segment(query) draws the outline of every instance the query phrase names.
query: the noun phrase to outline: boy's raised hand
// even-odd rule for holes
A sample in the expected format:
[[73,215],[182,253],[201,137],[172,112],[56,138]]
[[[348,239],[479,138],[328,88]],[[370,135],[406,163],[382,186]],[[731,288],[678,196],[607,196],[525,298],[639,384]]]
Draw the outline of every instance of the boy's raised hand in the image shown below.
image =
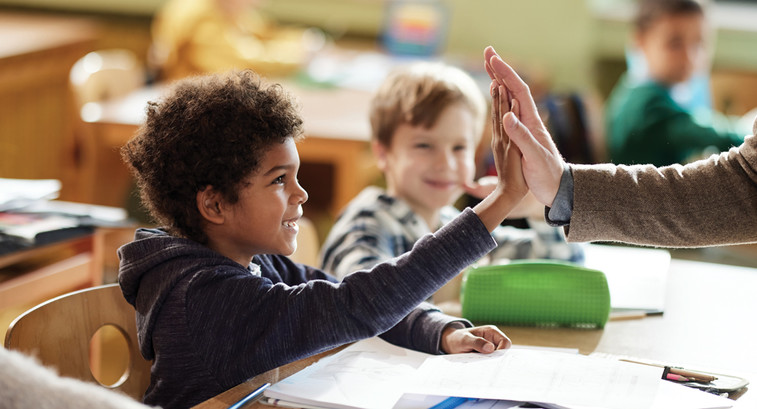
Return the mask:
[[546,206],[551,206],[558,189],[565,163],[555,145],[549,133],[540,118],[535,103],[528,86],[509,65],[500,58],[492,47],[487,47],[484,52],[485,58],[485,69],[494,82],[505,87],[505,95],[515,101],[520,108],[520,113],[506,112],[502,121],[507,134],[518,147],[522,154],[522,163],[523,175],[530,189],[538,200]]
[[[473,208],[489,231],[493,231],[512,211],[520,202],[529,190],[524,178],[521,163],[521,153],[517,146],[511,143],[504,129],[502,113],[510,111],[511,107],[506,95],[505,87],[493,82],[490,89],[492,100],[492,130],[491,149],[497,174],[497,182],[491,194],[487,196]],[[513,109],[517,109],[517,101]]]
[[473,352],[490,353],[496,350],[505,349],[509,348],[512,344],[511,340],[498,328],[492,325],[486,325],[477,327],[459,329],[449,328],[445,329],[442,334],[441,345],[441,350],[448,354]]
[[492,132],[491,149],[493,154],[498,180],[497,187],[512,195],[520,200],[528,191],[521,164],[521,153],[517,146],[511,143],[505,129],[503,121],[503,114],[510,112],[519,112],[518,100],[513,100],[511,104],[505,87],[493,81],[490,88],[492,99]]

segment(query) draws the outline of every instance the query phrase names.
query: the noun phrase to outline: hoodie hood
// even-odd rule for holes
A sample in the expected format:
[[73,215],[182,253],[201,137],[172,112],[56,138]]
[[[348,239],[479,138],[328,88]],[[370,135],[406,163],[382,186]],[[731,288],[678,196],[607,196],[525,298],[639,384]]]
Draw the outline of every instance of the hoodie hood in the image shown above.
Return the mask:
[[125,299],[134,306],[137,314],[138,339],[142,355],[150,361],[155,358],[151,339],[155,321],[159,315],[164,302],[179,281],[202,270],[222,267],[243,268],[239,264],[192,240],[174,237],[159,229],[137,229],[134,241],[125,245],[117,250],[120,261],[118,280]]

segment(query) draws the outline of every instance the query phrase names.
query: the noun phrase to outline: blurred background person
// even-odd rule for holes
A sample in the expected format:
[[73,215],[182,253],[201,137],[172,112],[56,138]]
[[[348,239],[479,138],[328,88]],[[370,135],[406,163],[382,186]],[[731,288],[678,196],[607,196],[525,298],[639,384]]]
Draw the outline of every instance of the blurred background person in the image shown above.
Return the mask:
[[613,89],[606,106],[606,134],[610,160],[619,164],[649,163],[659,166],[687,162],[705,155],[740,145],[749,128],[711,109],[707,71],[707,51],[708,31],[704,8],[700,2],[693,0],[640,0],[634,24],[633,46],[628,59],[628,69]]
[[264,76],[280,76],[290,74],[304,65],[308,57],[323,39],[317,30],[291,26],[284,26],[266,17],[260,9],[264,0],[168,0],[155,16],[152,27],[153,42],[151,52],[152,65],[157,66],[160,80],[172,80],[195,74],[223,71],[234,68],[249,68]]

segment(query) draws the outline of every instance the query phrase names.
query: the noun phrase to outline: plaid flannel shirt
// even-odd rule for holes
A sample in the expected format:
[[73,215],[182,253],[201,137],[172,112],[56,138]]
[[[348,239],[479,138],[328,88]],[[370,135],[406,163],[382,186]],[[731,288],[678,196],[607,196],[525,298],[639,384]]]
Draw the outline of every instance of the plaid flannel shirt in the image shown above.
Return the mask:
[[[358,270],[369,268],[378,263],[409,251],[420,237],[431,232],[425,221],[412,210],[405,201],[387,195],[383,189],[376,187],[368,187],[352,200],[335,223],[321,249],[321,268],[339,278]],[[550,226],[543,221],[529,221],[529,229],[520,229],[508,226],[500,226],[492,233],[499,246],[488,255],[487,263],[505,259],[556,259],[581,263],[585,259],[582,245],[565,241],[562,229]],[[444,225],[461,212],[451,205],[441,209],[440,220]]]

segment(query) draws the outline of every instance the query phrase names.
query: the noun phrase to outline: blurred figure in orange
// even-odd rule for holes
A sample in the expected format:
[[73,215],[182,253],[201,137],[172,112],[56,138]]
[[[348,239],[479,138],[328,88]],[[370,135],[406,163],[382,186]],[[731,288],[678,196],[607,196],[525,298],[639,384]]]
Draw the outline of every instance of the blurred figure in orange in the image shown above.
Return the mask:
[[317,49],[323,36],[313,35],[314,30],[294,27],[284,27],[265,17],[260,10],[264,0],[168,0],[155,17],[152,28],[153,44],[151,52],[151,58],[158,71],[161,80],[172,80],[196,74],[223,71],[234,68],[241,69],[249,68],[265,76],[278,76],[290,74],[302,66],[313,49]]

